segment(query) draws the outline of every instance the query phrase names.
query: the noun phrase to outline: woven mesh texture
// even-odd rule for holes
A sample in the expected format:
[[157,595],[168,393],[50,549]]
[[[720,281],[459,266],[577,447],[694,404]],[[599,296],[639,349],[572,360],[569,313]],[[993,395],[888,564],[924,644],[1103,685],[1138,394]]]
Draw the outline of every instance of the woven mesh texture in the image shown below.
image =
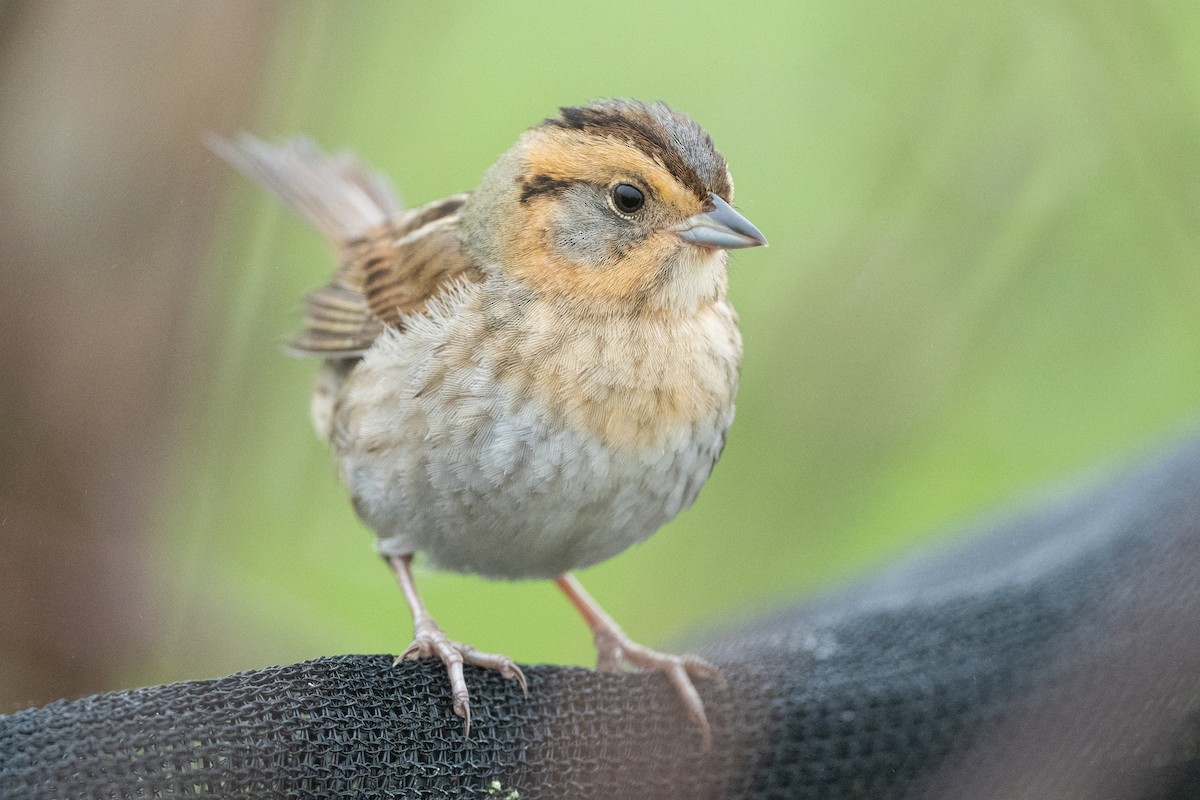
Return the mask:
[[723,667],[728,686],[702,685],[716,740],[707,752],[661,677],[546,666],[528,667],[529,697],[494,674],[467,668],[475,709],[471,738],[464,741],[440,665],[410,662],[392,669],[389,656],[342,656],[204,680],[99,695],[0,717],[0,796],[7,798],[162,797],[397,798],[552,798],[1200,798],[1200,438],[1111,477],[1050,492],[1017,514],[963,530],[951,546],[893,565],[845,590],[720,636],[698,650]]

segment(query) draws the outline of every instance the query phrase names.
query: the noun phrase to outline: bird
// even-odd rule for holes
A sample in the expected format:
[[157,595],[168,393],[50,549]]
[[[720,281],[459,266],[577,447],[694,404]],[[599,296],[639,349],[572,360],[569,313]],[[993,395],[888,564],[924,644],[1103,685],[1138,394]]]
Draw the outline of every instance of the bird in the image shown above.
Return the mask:
[[445,665],[455,712],[470,735],[471,705],[463,664],[495,671],[529,689],[523,671],[512,659],[448,638],[424,605],[413,577],[412,559],[420,553],[432,567],[496,579],[553,579],[592,630],[599,670],[639,669],[664,673],[707,744],[713,735],[694,679],[723,679],[712,665],[696,656],[661,653],[633,641],[572,574],[641,542],[693,503],[724,449],[733,415],[743,349],[737,316],[728,298],[727,251],[768,244],[762,233],[732,206],[734,187],[727,163],[699,123],[662,102],[608,98],[566,108],[523,132],[484,174],[476,190],[405,209],[389,182],[348,152],[328,156],[305,137],[273,145],[246,134],[210,141],[211,149],[305,218],[332,247],[337,265],[331,281],[306,295],[302,331],[285,346],[291,354],[321,359],[311,405],[312,426],[329,448],[358,516],[377,536],[377,550],[393,572],[413,618],[413,641],[394,661],[437,658]]

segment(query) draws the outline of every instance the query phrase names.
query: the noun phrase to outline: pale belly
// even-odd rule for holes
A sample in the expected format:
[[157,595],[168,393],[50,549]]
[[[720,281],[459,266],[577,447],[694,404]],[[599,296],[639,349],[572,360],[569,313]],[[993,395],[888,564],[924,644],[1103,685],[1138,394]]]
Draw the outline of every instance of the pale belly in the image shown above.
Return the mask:
[[379,549],[386,554],[425,553],[441,568],[499,578],[547,578],[606,559],[643,540],[693,502],[721,452],[733,412],[732,404],[705,419],[677,427],[650,448],[635,450],[609,447],[593,434],[555,422],[533,398],[519,398],[513,390],[491,385],[484,392],[468,385],[483,378],[466,375],[435,392],[413,397],[411,382],[382,370],[350,380],[361,389],[344,396],[339,411],[342,443],[334,447],[341,472],[361,517],[380,535]]

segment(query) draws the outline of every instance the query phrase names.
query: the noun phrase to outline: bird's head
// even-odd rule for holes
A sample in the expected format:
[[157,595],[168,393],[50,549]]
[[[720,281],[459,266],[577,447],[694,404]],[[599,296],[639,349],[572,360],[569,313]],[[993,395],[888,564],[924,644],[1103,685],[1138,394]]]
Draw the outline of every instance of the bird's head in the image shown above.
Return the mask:
[[464,243],[486,271],[499,271],[534,292],[606,310],[618,306],[687,310],[725,293],[725,250],[766,244],[766,239],[751,223],[732,208],[733,186],[726,163],[705,131],[689,117],[660,103],[648,104],[630,100],[607,100],[567,109],[528,131],[486,174],[481,185],[462,212]]

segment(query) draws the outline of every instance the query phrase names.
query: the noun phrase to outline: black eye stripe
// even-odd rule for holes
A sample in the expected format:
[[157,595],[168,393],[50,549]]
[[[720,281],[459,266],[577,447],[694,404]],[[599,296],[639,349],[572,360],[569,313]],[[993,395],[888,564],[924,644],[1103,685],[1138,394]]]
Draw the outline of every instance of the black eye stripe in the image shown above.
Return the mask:
[[[538,197],[559,197],[566,193],[571,187],[580,184],[578,180],[556,178],[543,174],[539,174],[517,181],[520,189],[519,200],[523,205]],[[643,208],[648,196],[648,192],[630,183],[617,183],[608,193],[613,208],[623,215],[635,214]]]
[[540,173],[520,183],[520,194],[519,199],[522,204],[528,203],[532,198],[543,195],[558,196],[562,194],[573,185],[575,181],[554,178]]

